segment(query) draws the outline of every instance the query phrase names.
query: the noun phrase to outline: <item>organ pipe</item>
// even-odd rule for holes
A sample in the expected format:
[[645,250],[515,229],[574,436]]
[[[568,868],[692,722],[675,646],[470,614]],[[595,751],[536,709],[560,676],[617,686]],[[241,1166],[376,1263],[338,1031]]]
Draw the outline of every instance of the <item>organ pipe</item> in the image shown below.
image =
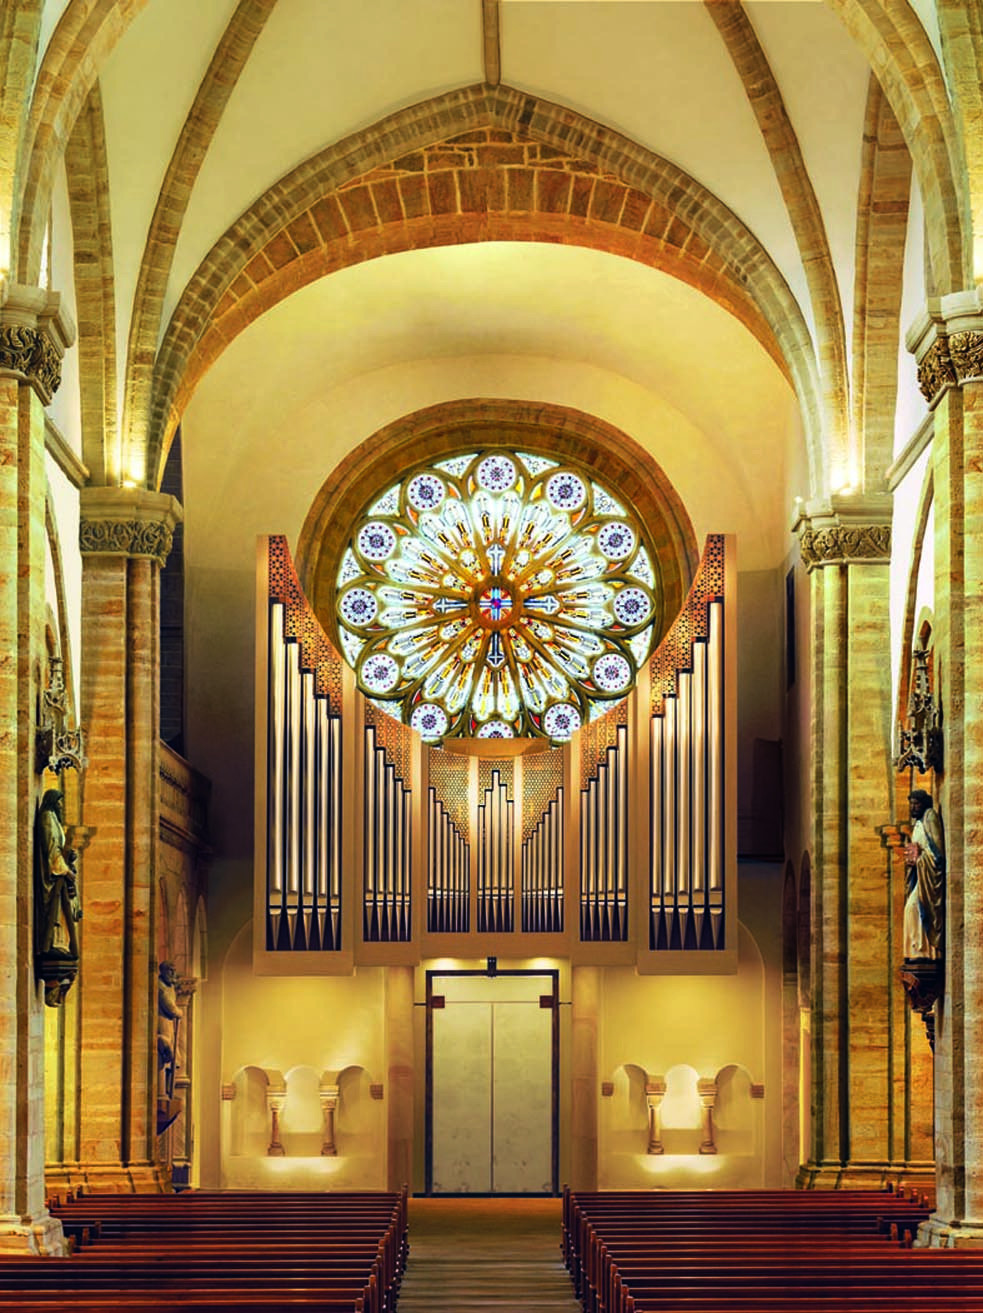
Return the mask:
[[622,941],[628,938],[628,731],[626,725],[617,725],[615,743],[609,746],[593,777],[581,793],[581,939],[585,941]]
[[521,875],[522,903],[521,920],[522,930],[528,932],[561,933],[563,929],[563,789],[561,785],[522,847],[522,871]]
[[408,941],[411,936],[411,885],[409,864],[411,813],[409,792],[387,755],[385,747],[377,743],[374,727],[368,724],[365,728],[364,814],[363,937],[368,942],[389,942]]
[[688,661],[675,671],[675,688],[664,696],[661,713],[652,718],[650,746],[650,787],[653,833],[650,873],[650,914],[649,943],[651,949],[719,949],[723,947],[725,863],[724,824],[724,598],[716,595],[706,601],[702,625],[690,645]]
[[267,728],[267,950],[339,950],[341,923],[341,722],[332,714],[328,697],[317,693],[315,672],[305,667],[302,645],[287,634],[285,605],[271,600],[268,619]]

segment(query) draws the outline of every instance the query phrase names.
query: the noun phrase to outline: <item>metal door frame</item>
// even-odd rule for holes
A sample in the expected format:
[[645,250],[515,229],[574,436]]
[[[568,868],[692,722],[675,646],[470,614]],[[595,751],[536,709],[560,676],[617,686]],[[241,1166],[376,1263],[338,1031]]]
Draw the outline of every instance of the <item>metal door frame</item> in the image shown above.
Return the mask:
[[[436,978],[479,976],[493,978],[499,976],[519,976],[536,977],[551,981],[551,995],[540,995],[540,1007],[549,1006],[552,1014],[551,1023],[551,1184],[553,1197],[559,1194],[559,970],[555,968],[500,969],[491,964],[484,969],[428,969],[426,973],[425,1146],[425,1196],[433,1195],[433,1045],[434,1041],[433,1018],[435,994],[433,983]],[[473,1196],[462,1197],[482,1197],[482,1192],[474,1192]]]

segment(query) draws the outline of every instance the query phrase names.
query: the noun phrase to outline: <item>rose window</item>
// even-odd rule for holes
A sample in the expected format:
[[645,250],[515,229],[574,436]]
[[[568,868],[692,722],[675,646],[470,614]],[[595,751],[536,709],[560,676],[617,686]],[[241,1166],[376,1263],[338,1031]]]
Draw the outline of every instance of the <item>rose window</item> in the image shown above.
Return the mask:
[[406,476],[373,501],[358,524],[342,560],[337,589],[337,619],[342,647],[364,694],[432,742],[448,736],[503,738],[536,735],[560,742],[629,692],[660,631],[661,608],[652,552],[633,513],[589,475],[540,456],[494,451],[457,456]]

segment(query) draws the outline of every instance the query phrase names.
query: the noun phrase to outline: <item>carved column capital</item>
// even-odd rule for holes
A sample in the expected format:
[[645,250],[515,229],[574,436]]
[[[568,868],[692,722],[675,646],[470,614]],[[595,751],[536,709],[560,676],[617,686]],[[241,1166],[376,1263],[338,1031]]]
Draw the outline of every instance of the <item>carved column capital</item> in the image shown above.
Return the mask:
[[92,487],[81,490],[80,549],[83,555],[101,554],[134,557],[152,557],[163,567],[171,547],[174,527],[183,520],[183,511],[177,499],[170,495],[139,489]]
[[823,503],[806,503],[799,511],[793,529],[799,536],[801,559],[808,572],[831,565],[889,563],[891,553],[891,514],[888,499],[881,497],[863,497],[840,494]]
[[979,288],[930,299],[906,335],[907,348],[916,356],[919,387],[931,410],[950,387],[960,387],[970,381],[983,381],[983,300]]
[[14,377],[32,386],[44,406],[49,405],[61,382],[61,364],[65,350],[75,342],[75,326],[62,305],[60,294],[47,289],[0,281],[0,376]]

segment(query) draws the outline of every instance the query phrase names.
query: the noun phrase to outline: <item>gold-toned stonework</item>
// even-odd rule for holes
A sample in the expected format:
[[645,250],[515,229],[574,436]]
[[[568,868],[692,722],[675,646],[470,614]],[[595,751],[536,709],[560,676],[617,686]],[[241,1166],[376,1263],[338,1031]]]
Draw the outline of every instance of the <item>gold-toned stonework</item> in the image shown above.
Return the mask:
[[966,331],[952,333],[948,338],[948,348],[957,379],[960,384],[970,380],[983,378],[983,331]]
[[918,367],[918,381],[920,389],[927,402],[932,406],[947,386],[961,386],[967,381],[983,378],[983,330],[962,330],[946,335],[940,335],[925,354]]
[[808,570],[828,565],[850,562],[883,562],[889,560],[891,549],[891,526],[882,524],[867,525],[842,525],[826,527],[817,530],[807,529],[801,535],[800,550],[803,563]]
[[155,558],[162,567],[165,563],[172,545],[173,529],[160,521],[84,519],[80,522],[79,543],[82,554],[108,554]]
[[17,324],[0,325],[0,370],[15,374],[35,387],[45,403],[49,402],[61,383],[61,358],[50,339],[41,329]]
[[927,402],[931,404],[942,391],[945,386],[956,383],[956,375],[949,352],[948,342],[945,337],[939,337],[928,350],[918,366],[918,385]]

